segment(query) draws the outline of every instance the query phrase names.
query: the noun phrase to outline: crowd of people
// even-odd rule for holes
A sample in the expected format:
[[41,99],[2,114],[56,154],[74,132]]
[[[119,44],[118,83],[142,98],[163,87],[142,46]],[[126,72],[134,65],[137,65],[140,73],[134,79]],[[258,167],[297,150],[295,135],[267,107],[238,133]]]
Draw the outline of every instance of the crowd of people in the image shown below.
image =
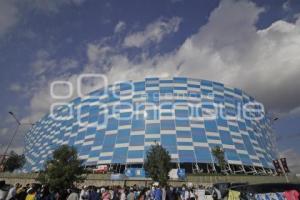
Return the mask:
[[28,184],[24,186],[17,184],[9,189],[8,194],[4,197],[0,196],[0,200],[200,200],[209,199],[205,195],[206,188],[204,186],[200,185],[196,187],[183,185],[182,187],[174,187],[170,186],[162,187],[155,183],[150,187],[141,187],[136,185],[129,187],[114,186],[106,187],[84,186],[80,189],[77,188],[73,188],[65,190],[51,190],[45,185],[31,184],[33,185]]

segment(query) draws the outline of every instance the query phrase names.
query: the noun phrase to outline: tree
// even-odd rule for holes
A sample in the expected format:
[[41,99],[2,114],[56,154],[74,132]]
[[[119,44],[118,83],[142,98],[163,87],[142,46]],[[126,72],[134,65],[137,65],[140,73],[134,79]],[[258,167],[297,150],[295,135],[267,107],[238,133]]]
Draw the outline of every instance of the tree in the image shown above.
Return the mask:
[[85,171],[82,165],[82,163],[78,158],[76,149],[67,145],[63,145],[56,149],[53,153],[53,159],[47,161],[45,167],[45,171],[40,172],[39,176],[38,176],[37,180],[44,184],[48,185],[52,189],[65,189],[72,188],[76,182],[81,182],[86,178],[82,175],[86,172]]
[[162,186],[166,185],[169,178],[168,174],[172,167],[171,164],[171,158],[168,152],[161,145],[157,144],[151,146],[147,153],[146,159],[144,165],[145,171],[148,172],[149,176],[151,177],[153,181],[155,181],[159,182]]
[[25,164],[26,160],[24,154],[20,155],[17,154],[13,151],[11,151],[8,158],[4,161],[4,167],[5,171],[13,172],[14,170],[19,169]]
[[213,155],[214,156],[219,168],[220,168],[219,172],[225,169],[226,167],[227,162],[226,162],[225,158],[224,151],[220,146],[216,146],[212,149],[212,153]]

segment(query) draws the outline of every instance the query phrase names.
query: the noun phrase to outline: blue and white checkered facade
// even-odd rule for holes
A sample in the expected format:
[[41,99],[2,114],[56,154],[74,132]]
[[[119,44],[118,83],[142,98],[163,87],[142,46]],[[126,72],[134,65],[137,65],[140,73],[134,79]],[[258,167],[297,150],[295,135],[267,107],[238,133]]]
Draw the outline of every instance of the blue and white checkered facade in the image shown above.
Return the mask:
[[[128,83],[129,82],[120,83],[92,92],[87,96],[75,99],[66,106],[61,106],[54,111],[54,117],[49,114],[43,117],[25,136],[25,154],[27,161],[24,168],[27,171],[35,171],[43,169],[46,160],[50,158],[53,151],[60,145],[65,144],[76,147],[80,158],[84,160],[84,165],[117,164],[138,164],[143,163],[148,148],[156,142],[164,146],[170,154],[173,162],[180,163],[214,163],[211,149],[218,144],[225,150],[225,156],[229,164],[273,168],[272,161],[275,157],[274,146],[272,139],[272,132],[269,119],[265,116],[260,119],[247,119],[243,117],[236,118],[239,106],[251,102],[256,102],[253,98],[239,89],[227,87],[220,83],[210,81],[178,77],[168,79],[156,78],[147,78],[143,81]],[[205,116],[215,112],[212,103],[222,106],[223,113],[228,119],[217,116],[214,120]]]

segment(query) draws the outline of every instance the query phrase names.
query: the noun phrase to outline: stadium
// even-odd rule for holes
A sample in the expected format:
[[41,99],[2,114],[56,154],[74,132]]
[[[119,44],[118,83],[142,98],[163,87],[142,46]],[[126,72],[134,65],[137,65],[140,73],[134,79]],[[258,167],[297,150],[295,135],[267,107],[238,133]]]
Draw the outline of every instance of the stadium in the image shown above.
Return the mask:
[[43,170],[46,160],[51,158],[51,154],[59,145],[66,144],[75,147],[84,166],[88,168],[94,168],[100,165],[106,165],[115,170],[122,172],[127,168],[142,168],[147,151],[151,145],[157,143],[162,145],[170,154],[174,168],[184,168],[187,172],[198,171],[206,173],[214,171],[216,162],[212,153],[214,147],[219,146],[223,149],[227,165],[227,170],[234,173],[274,173],[272,161],[277,157],[271,129],[272,119],[264,111],[263,106],[250,96],[240,89],[228,87],[221,83],[211,81],[180,77],[173,78],[146,78],[140,81],[130,81],[117,83],[92,92],[85,96],[77,98],[56,108],[37,122],[25,136],[25,149],[26,163],[23,170],[27,172],[33,172]]

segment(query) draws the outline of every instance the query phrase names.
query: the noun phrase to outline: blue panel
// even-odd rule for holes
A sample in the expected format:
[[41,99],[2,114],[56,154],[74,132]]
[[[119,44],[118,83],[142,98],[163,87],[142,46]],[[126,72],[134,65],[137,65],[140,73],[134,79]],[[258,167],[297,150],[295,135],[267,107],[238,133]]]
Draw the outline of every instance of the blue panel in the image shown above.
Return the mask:
[[210,152],[209,148],[205,147],[195,147],[195,153],[197,162],[202,163],[212,163],[212,156]]
[[134,135],[130,137],[130,146],[144,146],[144,135]]
[[219,132],[220,138],[222,142],[222,144],[233,145],[232,137],[231,136],[230,132],[221,130]]
[[175,124],[174,120],[161,120],[161,129],[164,130],[175,130]]
[[236,151],[237,150],[229,149],[224,148],[225,153],[225,157],[229,160],[239,161],[240,159]]
[[244,135],[242,135],[242,136],[246,149],[250,155],[256,155],[255,151],[250,140],[248,136]]
[[124,143],[129,143],[130,131],[130,129],[120,129],[118,132],[118,134],[116,142],[117,144]]
[[205,130],[201,128],[193,128],[191,129],[193,141],[196,142],[200,142],[207,143],[207,139],[205,134]]
[[190,138],[191,136],[191,135],[190,131],[176,131],[176,133],[177,137],[182,138]]
[[207,131],[212,132],[218,132],[217,125],[216,127],[216,122],[212,120],[205,120],[204,122],[205,128]]
[[112,163],[125,163],[126,161],[128,148],[127,147],[124,147],[120,148],[115,148],[112,160]]
[[134,91],[144,91],[145,89],[145,82],[138,82],[134,83]]
[[108,121],[107,125],[107,129],[108,131],[113,130],[117,130],[118,128],[118,120],[115,118],[109,118]]
[[189,127],[189,120],[176,120],[176,126],[179,127]]
[[143,155],[144,151],[137,150],[135,151],[132,150],[128,151],[128,158],[143,158]]
[[148,123],[150,124],[146,124],[146,129],[145,133],[148,134],[159,134],[160,132],[160,124],[158,123]]
[[114,135],[106,135],[104,139],[103,146],[102,150],[104,151],[102,152],[113,151],[114,146],[116,138],[116,134],[112,134]]
[[145,121],[143,120],[132,120],[132,130],[134,131],[138,131],[145,130]]
[[179,161],[184,163],[185,162],[195,162],[195,156],[194,151],[190,150],[178,150],[179,160]]
[[244,165],[252,165],[253,164],[249,156],[244,154],[239,154],[239,156],[241,160]]

